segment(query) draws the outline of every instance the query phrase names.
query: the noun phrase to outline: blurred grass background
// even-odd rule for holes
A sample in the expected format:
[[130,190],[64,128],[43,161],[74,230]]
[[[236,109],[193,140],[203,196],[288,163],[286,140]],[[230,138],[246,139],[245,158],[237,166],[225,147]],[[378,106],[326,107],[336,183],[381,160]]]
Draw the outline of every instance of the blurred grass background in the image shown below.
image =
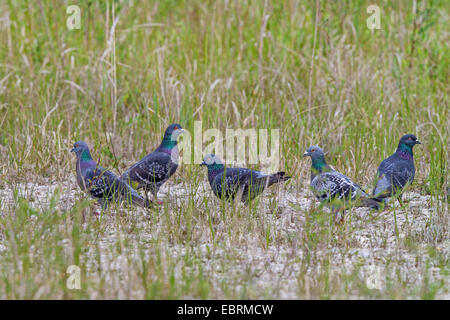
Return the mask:
[[[0,179],[2,184],[47,179],[63,181],[74,172],[74,160],[69,151],[75,141],[86,140],[103,166],[119,171],[157,146],[167,125],[176,121],[192,133],[195,121],[202,121],[204,130],[234,128],[281,129],[281,168],[292,175],[295,188],[305,188],[309,182],[309,161],[301,161],[304,150],[313,143],[323,147],[331,164],[365,186],[371,185],[378,164],[395,150],[400,137],[407,133],[415,133],[424,144],[415,148],[416,178],[413,189],[443,199],[448,180],[449,108],[449,3],[445,1],[171,1],[7,1],[0,1]],[[370,30],[367,26],[367,6],[377,4],[381,10],[381,30]],[[81,8],[81,29],[69,30],[65,24],[70,15],[65,10],[74,3]],[[189,180],[194,166],[182,166],[173,181]],[[200,273],[194,277],[198,283],[199,297],[207,297]],[[146,297],[172,297],[166,293]],[[47,258],[58,259],[49,251]]]
[[[368,1],[333,2],[297,1],[142,1],[79,1],[74,3],[66,1],[6,1],[1,3],[0,96],[0,143],[2,147],[2,173],[14,172],[20,180],[32,174],[62,178],[73,169],[68,150],[75,140],[84,139],[105,156],[105,165],[123,169],[122,157],[130,161],[141,157],[157,145],[166,126],[177,121],[192,132],[194,120],[202,120],[204,130],[208,128],[277,128],[281,129],[282,161],[288,171],[300,176],[301,155],[311,143],[322,145],[332,162],[359,180],[372,175],[379,162],[394,151],[400,137],[406,133],[415,133],[425,144],[415,151],[419,168],[417,181],[427,183],[429,193],[442,191],[447,176],[448,132],[449,9],[446,1],[379,1],[381,30],[370,30],[366,24]],[[81,29],[68,30],[66,7],[75,3],[81,8]]]

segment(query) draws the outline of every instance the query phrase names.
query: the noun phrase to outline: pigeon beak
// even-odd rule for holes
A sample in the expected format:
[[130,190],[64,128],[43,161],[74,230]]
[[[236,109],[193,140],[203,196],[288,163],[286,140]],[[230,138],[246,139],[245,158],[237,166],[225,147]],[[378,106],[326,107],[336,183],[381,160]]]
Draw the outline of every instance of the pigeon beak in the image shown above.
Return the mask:
[[305,152],[303,155],[303,157],[307,157],[309,154],[309,152]]
[[176,129],[172,134],[172,138],[176,139],[181,135],[186,132],[184,129],[180,128]]
[[75,148],[72,148],[70,152],[75,152]]
[[418,140],[417,141],[416,139],[415,144],[422,144],[422,142]]
[[206,163],[204,161],[199,165],[202,166],[206,166]]

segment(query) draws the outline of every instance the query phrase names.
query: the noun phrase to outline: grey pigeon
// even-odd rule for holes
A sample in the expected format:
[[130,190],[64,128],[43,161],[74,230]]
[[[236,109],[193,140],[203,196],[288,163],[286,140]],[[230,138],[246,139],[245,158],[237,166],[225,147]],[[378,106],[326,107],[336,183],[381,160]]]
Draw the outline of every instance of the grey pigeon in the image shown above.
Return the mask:
[[74,144],[74,148],[70,151],[75,153],[77,158],[76,165],[76,180],[81,189],[89,194],[95,199],[97,199],[103,210],[106,209],[111,202],[120,202],[124,201],[144,208],[150,208],[150,203],[143,198],[133,189],[126,183],[118,178],[116,175],[100,166],[92,159],[88,146],[85,142],[79,141]]
[[244,168],[225,168],[221,160],[216,156],[211,154],[204,157],[204,160],[201,165],[205,165],[208,170],[208,179],[211,187],[215,195],[221,199],[233,200],[241,195],[240,200],[246,204],[264,191],[264,189],[276,183],[287,180],[291,177],[286,176],[284,172],[280,172],[273,174],[267,174],[257,171]]
[[386,159],[382,161],[378,169],[376,177],[376,185],[373,191],[374,198],[381,202],[381,201],[386,202],[387,198],[394,196],[398,196],[398,202],[402,205],[401,199],[402,193],[406,185],[412,183],[415,175],[415,169],[413,155],[413,147],[417,144],[422,144],[413,134],[407,134],[401,138],[395,153]]
[[133,165],[122,174],[121,178],[137,189],[144,189],[147,199],[149,190],[153,195],[153,199],[157,202],[157,194],[160,188],[175,172],[178,166],[179,156],[177,144],[177,137],[184,132],[180,124],[171,124],[166,130],[162,141],[158,148]]
[[350,178],[342,174],[335,170],[326,163],[324,154],[321,148],[317,146],[310,146],[303,155],[303,157],[311,157],[312,161],[311,172],[311,180],[310,184],[313,192],[316,197],[320,202],[330,205],[337,221],[339,211],[344,210],[346,203],[350,202],[359,207],[369,207],[375,209],[379,208],[378,202],[370,198],[368,194],[357,184],[353,182]]

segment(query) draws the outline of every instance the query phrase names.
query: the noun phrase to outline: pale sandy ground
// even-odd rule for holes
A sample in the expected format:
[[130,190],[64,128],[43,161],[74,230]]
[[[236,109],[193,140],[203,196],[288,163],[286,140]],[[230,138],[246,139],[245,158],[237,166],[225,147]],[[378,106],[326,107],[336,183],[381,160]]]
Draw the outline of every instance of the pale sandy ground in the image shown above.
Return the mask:
[[[239,278],[251,279],[246,285],[256,299],[262,293],[261,297],[291,299],[315,297],[314,289],[324,268],[328,268],[330,283],[343,281],[342,277],[356,272],[361,281],[378,290],[380,298],[390,298],[382,294],[386,287],[386,272],[394,279],[400,277],[404,285],[413,288],[422,282],[427,258],[427,246],[432,245],[449,260],[450,250],[448,208],[444,205],[446,219],[436,220],[436,207],[429,196],[411,192],[405,194],[403,199],[409,200],[408,209],[403,211],[395,202],[392,208],[374,219],[368,209],[360,208],[351,210],[346,218],[345,245],[327,244],[318,246],[310,253],[311,261],[305,266],[306,247],[302,245],[307,211],[312,206],[318,205],[307,189],[299,192],[293,183],[278,193],[278,208],[276,214],[271,214],[268,204],[268,191],[259,207],[260,220],[271,226],[272,241],[268,247],[258,234],[240,232],[236,237],[226,231],[218,209],[212,213],[216,234],[216,246],[212,246],[212,238],[206,217],[195,226],[195,241],[191,242],[192,249],[200,259],[203,271],[212,283],[218,284],[225,280],[236,279],[235,288],[239,292]],[[116,298],[140,297],[139,289],[126,282],[134,265],[127,260],[140,258],[137,247],[132,245],[119,255],[111,253],[108,248],[121,236],[111,218],[109,235],[98,240],[102,249],[101,260],[103,276],[114,284]],[[56,188],[60,189],[59,206],[61,210],[70,210],[75,200],[84,196],[76,185],[74,175],[65,182],[40,184],[29,183],[16,185],[20,195],[32,200],[32,205],[38,208],[48,207],[49,195],[53,194]],[[149,213],[139,209],[130,212],[141,216],[140,221],[144,226],[136,237],[147,246],[152,246],[153,241],[158,240],[164,252],[176,260],[186,254],[186,244],[173,241],[161,232],[167,220],[161,219],[150,228],[146,227]],[[189,188],[181,184],[174,184],[169,182],[160,190],[159,198],[168,202],[169,213],[173,216],[177,206],[181,206],[189,196]],[[435,298],[450,300],[448,271],[434,265],[432,258],[428,268],[429,282],[443,280],[447,288],[439,291]],[[195,204],[203,208],[205,196],[209,203],[217,204],[207,183],[201,181],[195,196]],[[13,205],[12,190],[5,188],[0,190],[2,210]],[[96,247],[92,247],[85,257],[88,265],[95,269],[99,263],[93,258]],[[416,250],[411,250],[400,244],[407,235],[416,239]],[[0,238],[0,251],[9,250],[4,240]],[[178,263],[174,270],[176,277],[182,271],[182,264]],[[216,298],[226,297],[217,289],[211,297]],[[394,211],[398,229],[398,237],[395,232]],[[418,292],[407,298],[421,298]],[[68,245],[69,240],[63,240],[60,245]],[[347,298],[362,298],[356,294]],[[324,260],[330,261],[329,265],[323,264]],[[331,224],[330,228],[339,228]],[[130,290],[137,292],[130,295]],[[92,298],[97,296],[93,291]],[[298,277],[302,269],[303,275]]]

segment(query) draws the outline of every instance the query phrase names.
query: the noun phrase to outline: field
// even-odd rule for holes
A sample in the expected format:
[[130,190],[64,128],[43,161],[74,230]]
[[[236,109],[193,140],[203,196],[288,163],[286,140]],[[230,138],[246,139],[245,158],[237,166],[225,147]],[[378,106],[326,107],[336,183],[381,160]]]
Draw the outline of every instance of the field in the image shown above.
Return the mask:
[[[0,299],[422,299],[450,299],[450,220],[448,211],[449,107],[449,67],[450,63],[449,8],[448,1],[200,1],[9,1],[0,1]],[[213,197],[204,168],[195,163],[183,163],[158,195],[164,203],[154,211],[114,206],[97,217],[98,205],[80,190],[75,180],[75,157],[69,152],[75,141],[86,140],[96,161],[118,174],[159,145],[166,126],[178,122],[193,136],[196,121],[201,121],[203,131],[214,128],[225,134],[226,129],[280,130],[280,168],[293,178],[269,190],[248,206],[224,203]],[[395,151],[401,135],[412,132],[424,143],[414,148],[416,171],[414,183],[407,189],[403,207],[394,201],[382,213],[363,208],[348,209],[344,224],[335,224],[329,209],[320,206],[309,189],[311,161],[301,156],[312,143],[324,148],[329,163],[370,191],[380,162]],[[367,24],[369,4],[380,7],[380,29],[370,29]],[[70,29],[66,23],[74,14],[65,12],[72,3],[80,7],[80,29]],[[80,289],[70,289],[67,284],[71,264],[80,269]],[[189,162],[200,155],[184,152],[183,160]],[[263,169],[262,164],[246,164],[250,168]]]

